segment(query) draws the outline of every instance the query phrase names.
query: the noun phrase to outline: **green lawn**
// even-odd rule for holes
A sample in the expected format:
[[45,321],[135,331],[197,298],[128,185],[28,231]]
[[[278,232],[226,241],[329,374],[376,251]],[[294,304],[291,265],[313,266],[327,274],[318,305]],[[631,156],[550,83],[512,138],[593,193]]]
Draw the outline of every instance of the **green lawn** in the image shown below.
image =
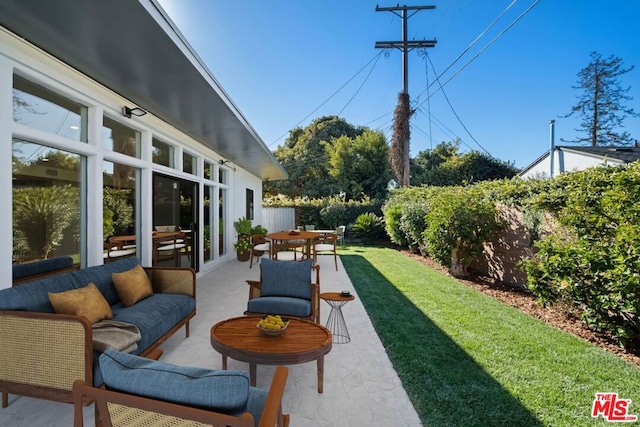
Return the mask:
[[339,251],[342,262],[408,394],[425,426],[573,426],[610,425],[602,418],[590,418],[595,392],[617,392],[620,398],[632,399],[628,414],[640,415],[640,369],[578,338],[549,326],[515,309],[474,290],[389,248],[358,246],[346,246]]

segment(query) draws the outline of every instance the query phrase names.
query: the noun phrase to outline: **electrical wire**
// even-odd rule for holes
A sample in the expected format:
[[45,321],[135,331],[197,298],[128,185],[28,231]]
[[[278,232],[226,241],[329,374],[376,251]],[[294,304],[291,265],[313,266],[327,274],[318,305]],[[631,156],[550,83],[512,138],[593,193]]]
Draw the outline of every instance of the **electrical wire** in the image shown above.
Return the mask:
[[375,68],[378,61],[380,57],[380,55],[376,56],[376,60],[362,83],[353,95],[347,102],[343,108],[342,108],[338,114],[339,117],[342,113],[358,94],[368,79]]
[[[442,83],[438,89],[430,95],[433,96],[455,77],[465,68],[485,51],[489,47],[503,35],[511,28],[535,6],[539,3],[540,0],[535,0],[532,4],[504,29],[499,33],[486,45],[468,61],[451,76],[443,83]],[[423,103],[427,101],[425,100]]]
[[[491,29],[518,0],[514,0],[482,31],[452,62],[436,77],[436,80],[442,77],[455,63],[459,61],[461,57],[465,55],[487,32],[490,28]],[[435,80],[430,86],[427,81],[427,87],[424,91],[419,94],[417,98],[429,90],[431,85],[435,84]]]
[[[292,127],[294,128],[298,126],[314,113],[322,107],[354,79],[375,60],[383,53],[383,49],[375,55],[372,59],[359,70],[345,83],[332,94],[323,102],[316,108],[308,114]],[[291,130],[288,130],[280,136],[278,138],[268,145],[270,147],[281,139],[288,134]]]
[[[439,89],[443,91],[442,92],[448,105],[460,124],[471,138],[485,153],[490,154],[475,138],[470,132],[457,113],[453,107],[441,84]],[[434,74],[436,74],[436,72],[432,62],[427,55],[427,59],[433,70]],[[436,78],[436,81],[440,84],[439,78]]]
[[[425,75],[427,87],[427,109],[429,116],[431,116],[431,112],[429,90],[429,79],[427,59],[429,59],[429,63],[431,61],[430,60],[428,56],[428,53],[425,49]],[[428,121],[429,127],[429,133],[430,149],[433,149],[432,131],[431,120]],[[435,70],[434,73],[435,75]]]

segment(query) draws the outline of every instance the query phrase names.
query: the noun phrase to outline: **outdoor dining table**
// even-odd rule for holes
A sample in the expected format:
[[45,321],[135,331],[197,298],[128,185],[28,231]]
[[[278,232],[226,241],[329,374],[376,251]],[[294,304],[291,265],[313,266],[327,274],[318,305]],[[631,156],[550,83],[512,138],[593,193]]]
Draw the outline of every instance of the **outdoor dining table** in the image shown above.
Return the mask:
[[309,231],[304,231],[293,230],[289,231],[283,231],[267,234],[265,237],[275,242],[288,242],[305,240],[305,253],[304,255],[305,259],[309,259],[311,256],[311,248],[313,240],[318,237],[318,233],[316,233]]

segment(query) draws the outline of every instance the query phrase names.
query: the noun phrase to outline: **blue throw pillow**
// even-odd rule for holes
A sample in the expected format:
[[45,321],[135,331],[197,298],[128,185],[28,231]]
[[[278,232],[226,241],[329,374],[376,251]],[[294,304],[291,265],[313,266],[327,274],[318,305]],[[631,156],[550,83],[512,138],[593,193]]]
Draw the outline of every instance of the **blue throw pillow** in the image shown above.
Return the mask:
[[249,396],[249,378],[247,372],[230,370],[228,371],[178,366],[108,349],[99,357],[99,365],[105,385],[109,389],[136,395],[232,415],[239,415],[247,411],[247,404]]
[[278,261],[265,259],[261,261],[262,277],[261,296],[285,296],[311,300],[311,272],[313,263],[312,259],[300,262],[296,261]]

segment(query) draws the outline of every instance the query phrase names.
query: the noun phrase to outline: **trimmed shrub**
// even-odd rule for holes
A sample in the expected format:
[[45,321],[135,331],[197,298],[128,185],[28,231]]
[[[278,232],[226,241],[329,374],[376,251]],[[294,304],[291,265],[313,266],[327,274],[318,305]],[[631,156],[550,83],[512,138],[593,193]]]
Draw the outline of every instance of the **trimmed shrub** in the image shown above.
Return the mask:
[[483,250],[483,243],[491,239],[492,235],[499,230],[499,226],[494,203],[484,198],[483,193],[472,187],[448,187],[442,189],[433,200],[430,211],[426,215],[427,227],[423,234],[429,254],[440,263],[449,267],[451,273],[455,276],[466,276],[468,267],[473,258],[481,254]]

